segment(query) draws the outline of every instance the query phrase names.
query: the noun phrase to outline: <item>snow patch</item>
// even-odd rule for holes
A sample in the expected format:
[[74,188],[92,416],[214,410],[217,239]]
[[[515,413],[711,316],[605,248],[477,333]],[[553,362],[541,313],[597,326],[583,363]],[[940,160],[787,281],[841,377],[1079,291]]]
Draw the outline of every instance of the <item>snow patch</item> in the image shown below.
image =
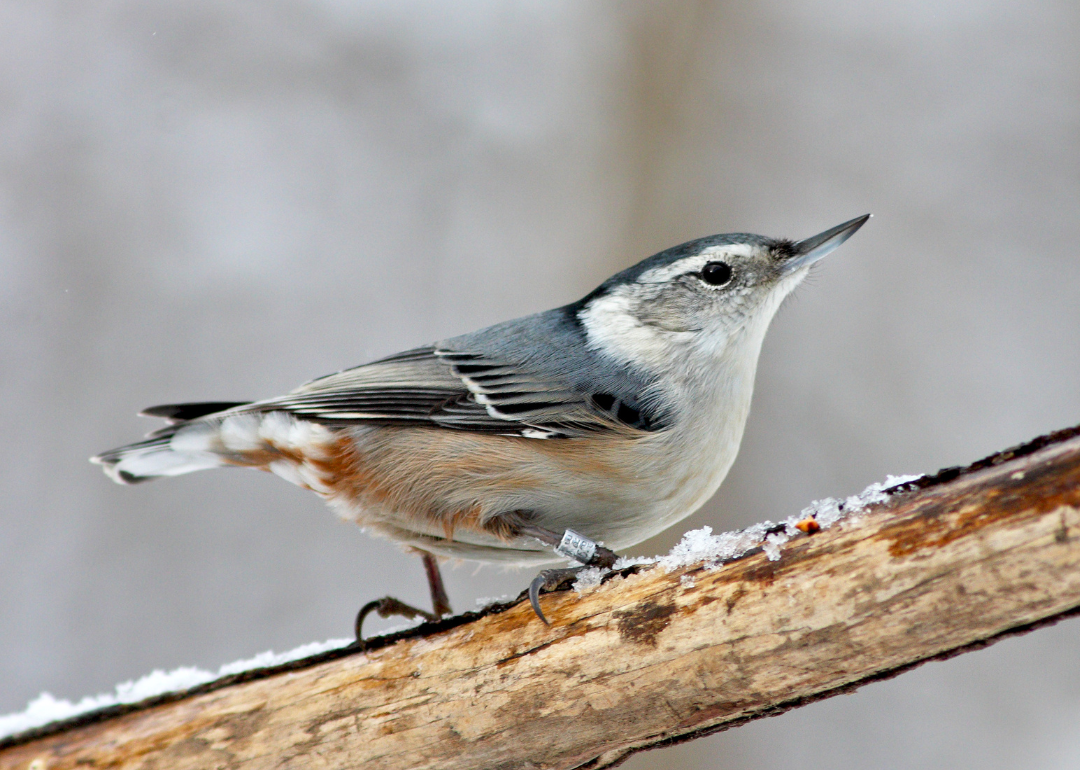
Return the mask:
[[588,567],[581,570],[577,575],[573,588],[579,595],[585,593],[594,589],[600,585],[605,575],[609,574],[611,570],[600,567]]
[[667,555],[659,559],[659,563],[668,571],[703,563],[710,568],[717,568],[726,562],[740,557],[759,546],[770,561],[780,560],[782,547],[801,532],[796,525],[809,518],[813,518],[821,529],[827,529],[844,519],[851,520],[862,514],[869,506],[886,501],[890,490],[919,479],[921,475],[889,476],[884,481],[872,484],[860,493],[841,500],[830,498],[814,501],[797,515],[789,517],[779,524],[768,521],[757,524],[742,530],[713,535],[710,526],[685,533],[682,540]]
[[762,544],[762,550],[770,561],[776,561],[780,559],[781,546],[786,543],[789,537],[786,532],[774,532],[767,535]]
[[[779,524],[766,521],[741,530],[714,535],[710,526],[687,532],[665,557],[620,557],[613,567],[614,572],[635,565],[660,564],[667,572],[704,563],[708,569],[715,569],[760,547],[770,561],[778,561],[781,557],[782,547],[793,538],[802,534],[796,525],[809,518],[815,519],[820,529],[827,529],[843,519],[853,519],[861,514],[870,506],[888,500],[888,491],[918,479],[921,475],[888,476],[884,482],[873,483],[860,493],[841,500],[830,498],[814,501],[797,515],[791,516]],[[595,588],[611,570],[591,568],[580,572],[573,587],[580,594]],[[681,581],[684,586],[693,587],[693,579]]]
[[741,530],[713,535],[711,527],[707,526],[685,533],[681,541],[673,547],[669,553],[659,559],[660,565],[669,572],[682,568],[703,563],[716,564],[732,560],[761,545],[773,523],[764,522]]
[[24,711],[0,716],[0,739],[59,720],[70,718],[87,712],[121,704],[130,704],[167,693],[183,691],[227,676],[254,669],[274,666],[308,657],[325,651],[344,647],[352,643],[354,639],[335,639],[319,643],[309,643],[280,654],[267,651],[245,660],[237,661],[221,666],[216,673],[194,667],[182,667],[168,672],[156,670],[136,680],[121,683],[116,686],[114,692],[85,697],[74,703],[68,700],[55,698],[51,693],[44,692],[31,701]]
[[655,564],[659,561],[660,557],[619,557],[613,566],[613,570],[618,571],[632,566],[647,565]]

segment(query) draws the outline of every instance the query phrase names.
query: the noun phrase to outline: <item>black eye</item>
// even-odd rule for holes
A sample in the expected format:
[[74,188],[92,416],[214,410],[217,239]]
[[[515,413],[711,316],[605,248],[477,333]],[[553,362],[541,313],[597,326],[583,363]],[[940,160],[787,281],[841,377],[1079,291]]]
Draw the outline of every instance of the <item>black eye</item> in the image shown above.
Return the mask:
[[726,284],[732,278],[732,269],[726,262],[709,262],[702,268],[701,275],[702,280],[711,285],[718,286]]

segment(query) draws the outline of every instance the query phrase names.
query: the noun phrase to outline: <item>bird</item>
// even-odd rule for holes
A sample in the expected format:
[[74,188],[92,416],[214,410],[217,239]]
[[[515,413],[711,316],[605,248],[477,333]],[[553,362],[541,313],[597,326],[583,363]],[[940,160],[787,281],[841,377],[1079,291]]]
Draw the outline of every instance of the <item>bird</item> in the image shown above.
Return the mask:
[[372,611],[436,620],[451,611],[438,562],[448,558],[526,567],[568,559],[578,566],[540,571],[528,589],[536,615],[547,624],[538,597],[587,566],[613,567],[618,552],[661,532],[695,511],[718,490],[736,456],[746,425],[763,338],[778,308],[818,261],[853,235],[871,216],[867,214],[800,241],[742,233],[713,234],[663,250],[618,273],[576,302],[402,352],[310,381],[283,396],[250,402],[193,402],[150,407],[140,413],[169,423],[139,441],[92,457],[113,480],[125,485],[222,466],[265,470],[321,496],[337,514],[422,556],[434,608],[430,613],[390,597],[367,603],[356,618],[357,639],[365,616]]

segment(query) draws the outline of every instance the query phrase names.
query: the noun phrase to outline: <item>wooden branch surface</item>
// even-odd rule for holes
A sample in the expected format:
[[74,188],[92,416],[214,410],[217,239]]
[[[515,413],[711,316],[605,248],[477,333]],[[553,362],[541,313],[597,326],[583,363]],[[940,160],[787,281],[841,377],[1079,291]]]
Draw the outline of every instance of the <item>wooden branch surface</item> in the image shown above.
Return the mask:
[[548,768],[609,767],[637,750],[711,732],[846,690],[1064,616],[1080,609],[1080,437],[1075,429],[921,483],[920,488],[898,494],[861,517],[786,544],[780,560],[772,563],[760,551],[711,571],[701,566],[668,573],[658,566],[613,579],[591,593],[546,595],[543,602],[553,627],[542,626],[523,601],[467,623],[459,620],[366,653],[355,653],[226,686],[204,687],[193,694],[98,721],[0,743],[0,769],[111,768]]

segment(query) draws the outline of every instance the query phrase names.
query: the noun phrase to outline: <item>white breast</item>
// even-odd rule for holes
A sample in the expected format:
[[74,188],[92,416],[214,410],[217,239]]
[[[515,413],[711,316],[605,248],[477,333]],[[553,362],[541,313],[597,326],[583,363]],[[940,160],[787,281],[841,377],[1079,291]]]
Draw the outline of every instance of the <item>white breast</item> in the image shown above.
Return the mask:
[[608,303],[595,303],[589,326],[591,340],[606,353],[654,371],[667,369],[661,379],[664,401],[673,406],[673,424],[654,435],[639,439],[627,461],[633,465],[630,474],[639,481],[626,490],[626,504],[617,512],[606,512],[610,519],[604,523],[608,543],[617,549],[632,545],[658,533],[694,512],[716,492],[735,460],[749,412],[761,342],[776,307],[766,307],[748,323],[726,335],[714,335],[710,338],[690,333],[673,333],[642,325],[634,326],[616,294]]

